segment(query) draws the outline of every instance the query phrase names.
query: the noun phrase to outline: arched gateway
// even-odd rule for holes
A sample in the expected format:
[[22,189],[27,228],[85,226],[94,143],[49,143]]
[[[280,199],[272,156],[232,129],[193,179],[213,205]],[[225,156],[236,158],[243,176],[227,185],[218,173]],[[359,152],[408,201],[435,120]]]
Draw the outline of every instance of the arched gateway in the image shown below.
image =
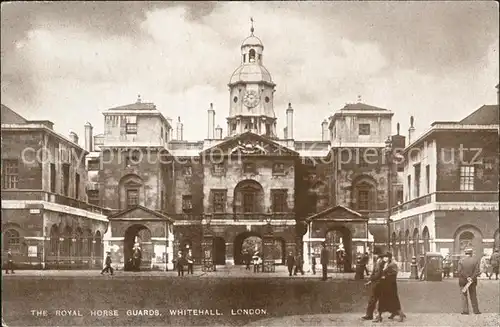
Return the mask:
[[[159,212],[147,208],[142,206],[134,206],[124,211],[116,213],[108,217],[110,224],[107,232],[104,238],[105,251],[111,253],[113,266],[126,271],[136,270],[137,266],[132,264],[140,262],[139,270],[158,270],[173,269],[172,258],[173,260],[173,242],[168,241],[173,238],[173,220]],[[134,252],[139,253],[140,261],[134,256]]]
[[352,271],[356,256],[367,251],[368,233],[368,219],[357,212],[342,206],[335,206],[307,218],[308,231],[305,237],[306,242],[305,247],[306,252],[309,257],[307,262],[311,262],[311,256],[314,255],[318,256],[321,248],[321,243],[325,241],[329,254],[329,267],[339,271],[348,272]]

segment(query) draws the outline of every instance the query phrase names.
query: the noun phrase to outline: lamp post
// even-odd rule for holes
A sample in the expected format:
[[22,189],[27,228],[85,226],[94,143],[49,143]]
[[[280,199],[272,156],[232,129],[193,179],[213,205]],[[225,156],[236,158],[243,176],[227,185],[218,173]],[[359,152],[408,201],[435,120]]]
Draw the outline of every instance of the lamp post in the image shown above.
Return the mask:
[[390,223],[391,219],[391,208],[392,186],[392,165],[393,153],[392,140],[389,135],[385,143],[385,152],[388,170],[387,171],[387,204],[388,208],[387,225],[387,247],[389,251],[391,248],[391,227]]

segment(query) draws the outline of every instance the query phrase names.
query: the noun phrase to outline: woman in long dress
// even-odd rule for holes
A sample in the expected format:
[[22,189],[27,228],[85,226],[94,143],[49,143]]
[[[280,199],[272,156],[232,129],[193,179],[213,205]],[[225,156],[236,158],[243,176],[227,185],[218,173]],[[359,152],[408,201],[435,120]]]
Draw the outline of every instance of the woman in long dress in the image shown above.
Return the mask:
[[402,312],[397,287],[397,278],[398,268],[396,263],[392,259],[392,254],[388,252],[383,256],[384,264],[380,278],[380,294],[378,306],[378,314],[374,321],[375,322],[382,322],[382,313],[387,312],[391,313],[389,319],[393,319],[395,316],[399,316],[399,321],[402,322],[407,316]]

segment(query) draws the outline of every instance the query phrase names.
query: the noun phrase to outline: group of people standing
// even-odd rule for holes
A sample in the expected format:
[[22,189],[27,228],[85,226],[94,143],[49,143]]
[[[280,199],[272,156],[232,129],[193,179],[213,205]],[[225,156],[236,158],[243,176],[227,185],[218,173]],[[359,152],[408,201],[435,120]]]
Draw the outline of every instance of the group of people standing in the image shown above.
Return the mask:
[[494,273],[497,281],[498,279],[500,263],[500,254],[497,248],[495,250],[490,256],[486,254],[485,253],[481,259],[480,264],[481,275],[483,272],[490,280]]
[[187,254],[185,255],[184,256],[182,251],[178,251],[178,255],[174,263],[175,264],[178,275],[179,276],[184,276],[184,267],[187,266],[187,274],[193,274],[194,261],[194,257],[191,249],[189,249]]
[[[289,274],[289,276],[295,275],[299,272],[303,275],[304,275],[303,266],[304,263],[302,255],[299,253],[295,256],[294,257],[293,252],[289,252],[286,262]],[[315,264],[313,264],[313,272],[315,275]]]
[[[389,312],[390,314],[389,319],[393,319],[398,315],[400,323],[407,317],[402,310],[398,293],[397,282],[398,266],[392,259],[392,253],[388,252],[378,256],[368,281],[365,285],[371,287],[370,293],[370,297],[365,316],[361,318],[365,320],[373,320],[373,322],[382,322],[382,313]],[[375,309],[377,309],[377,315],[374,316]]]

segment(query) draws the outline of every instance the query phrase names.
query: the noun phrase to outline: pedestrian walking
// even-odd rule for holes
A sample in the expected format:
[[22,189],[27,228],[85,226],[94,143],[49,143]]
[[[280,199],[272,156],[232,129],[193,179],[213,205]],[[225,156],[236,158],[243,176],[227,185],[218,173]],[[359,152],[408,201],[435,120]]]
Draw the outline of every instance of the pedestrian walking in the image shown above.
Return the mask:
[[295,257],[294,257],[292,252],[289,252],[289,254],[286,261],[289,274],[289,276],[292,276],[293,271],[295,264]]
[[[480,314],[478,303],[476,290],[477,284],[477,277],[481,274],[480,267],[480,263],[477,259],[472,256],[473,250],[469,248],[465,250],[466,257],[461,259],[458,264],[458,271],[459,287],[461,288],[462,308],[462,315],[469,315],[468,295],[470,298],[470,300],[474,314]],[[464,287],[469,284],[468,288]]]
[[178,254],[176,262],[176,267],[178,274],[178,276],[184,276],[184,258],[182,254],[182,251],[179,251]]
[[383,256],[383,267],[381,271],[380,284],[380,289],[378,305],[378,316],[372,321],[377,322],[382,322],[382,313],[387,312],[391,313],[388,319],[392,319],[396,316],[399,316],[399,321],[403,322],[406,316],[402,311],[398,293],[397,282],[398,266],[392,259],[392,253],[388,252]]
[[114,273],[114,271],[112,267],[111,266],[112,263],[111,254],[110,252],[107,252],[107,255],[105,261],[105,266],[101,272],[101,276],[102,275],[106,272],[111,274],[109,275],[113,275]]
[[302,256],[299,252],[296,258],[294,275],[297,275],[298,271],[299,273],[300,271],[301,275],[304,275],[303,266],[303,260]]
[[364,271],[364,272],[368,277],[369,273],[367,266],[369,261],[369,255],[366,251],[362,257],[361,263],[363,267]]
[[373,320],[373,314],[380,296],[380,284],[381,274],[383,267],[384,263],[381,256],[378,257],[373,267],[372,272],[369,278],[369,281],[364,286],[370,286],[370,296],[365,316],[362,317],[363,320]]
[[8,249],[7,254],[7,263],[5,273],[8,274],[9,274],[9,269],[13,275],[14,273],[15,275],[14,271],[14,265],[13,256],[11,250],[12,249]]
[[490,280],[492,274],[490,262],[490,256],[486,255],[488,254],[483,254],[483,257],[481,258],[480,265],[481,274],[484,273]]
[[190,248],[189,250],[186,258],[187,264],[187,274],[193,274],[194,263],[194,259],[192,254],[192,250]]
[[450,278],[450,273],[452,265],[452,262],[450,254],[447,254],[443,260],[443,278]]
[[317,274],[316,273],[316,256],[313,254],[312,256],[311,263],[313,275]]
[[492,271],[492,273],[490,276],[493,274],[495,274],[496,278],[497,281],[498,279],[500,264],[500,254],[498,249],[495,249],[493,254],[491,255],[490,259],[490,263]]
[[327,267],[329,259],[329,253],[327,249],[326,248],[326,244],[324,241],[322,244],[321,256],[320,260],[322,265],[322,280],[325,281],[327,280]]

